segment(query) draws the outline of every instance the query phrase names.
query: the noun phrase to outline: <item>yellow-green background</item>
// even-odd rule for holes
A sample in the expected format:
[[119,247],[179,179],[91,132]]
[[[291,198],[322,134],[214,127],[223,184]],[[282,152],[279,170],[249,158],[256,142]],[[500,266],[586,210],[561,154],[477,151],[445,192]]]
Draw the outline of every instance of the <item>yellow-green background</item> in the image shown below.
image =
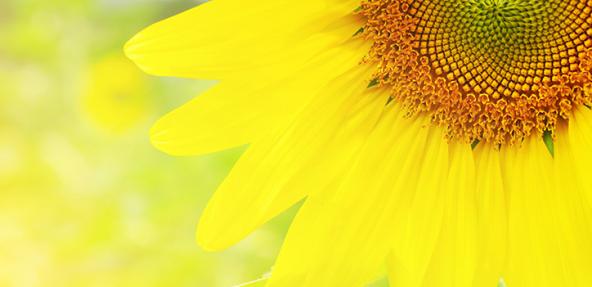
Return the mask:
[[148,130],[157,118],[206,89],[212,83],[188,80],[144,76],[123,57],[121,48],[126,40],[146,25],[196,5],[197,1],[161,0],[0,0],[0,286],[230,286],[259,278],[270,270],[290,218],[290,213],[270,223],[230,250],[218,253],[205,253],[194,242],[194,230],[201,211],[215,189],[240,154],[241,149],[195,158],[174,158],[159,152],[149,145]]

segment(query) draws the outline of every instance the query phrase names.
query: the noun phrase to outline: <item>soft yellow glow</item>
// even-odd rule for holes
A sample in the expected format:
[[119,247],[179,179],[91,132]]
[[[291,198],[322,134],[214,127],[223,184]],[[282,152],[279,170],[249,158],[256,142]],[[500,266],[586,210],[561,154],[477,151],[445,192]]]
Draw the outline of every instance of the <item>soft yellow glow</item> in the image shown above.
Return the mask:
[[125,131],[147,117],[153,109],[152,104],[150,100],[148,83],[144,75],[128,60],[121,55],[116,54],[104,58],[91,66],[88,75],[86,91],[83,97],[83,101],[84,109],[95,122],[102,127],[112,132],[120,133]]

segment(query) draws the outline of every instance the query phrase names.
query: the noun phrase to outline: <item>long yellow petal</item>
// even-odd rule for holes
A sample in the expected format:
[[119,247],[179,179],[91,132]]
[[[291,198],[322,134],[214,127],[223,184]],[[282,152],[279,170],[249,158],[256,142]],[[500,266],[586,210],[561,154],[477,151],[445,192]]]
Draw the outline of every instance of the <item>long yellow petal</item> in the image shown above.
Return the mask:
[[573,152],[583,148],[589,151],[590,145],[586,148],[586,142],[573,142],[569,135],[569,129],[577,129],[575,121],[572,126],[563,125],[559,127],[557,137],[554,146],[554,165],[553,172],[556,178],[555,182],[556,186],[555,190],[551,195],[554,222],[553,226],[555,230],[553,233],[557,234],[565,269],[570,286],[592,286],[592,274],[590,270],[592,263],[592,216],[592,208],[588,197],[590,190],[590,183],[588,179],[588,170],[581,171],[578,166],[589,164],[579,162],[586,159],[579,157]]
[[270,65],[277,65],[273,72],[277,73],[282,69],[293,69],[333,44],[347,40],[360,26],[353,16],[347,21],[339,20],[351,13],[355,7],[355,1],[321,1],[270,1],[255,3],[251,1],[225,0],[208,1],[197,7],[150,26],[133,37],[125,46],[126,54],[144,70],[154,75],[215,79],[227,78],[231,74],[248,74]]
[[475,182],[475,170],[473,154],[469,144],[453,143],[450,146],[450,155],[449,172],[447,182],[442,191],[442,200],[444,204],[444,213],[440,235],[431,263],[427,271],[424,286],[460,287],[473,286],[473,282],[477,263],[477,240]]
[[274,133],[252,145],[241,159],[213,197],[201,218],[197,234],[200,245],[211,250],[222,249],[241,239],[257,227],[302,198],[307,194],[323,188],[342,170],[348,166],[342,161],[358,149],[360,142],[357,138],[374,125],[386,101],[386,95],[364,94],[371,70],[361,68],[357,68],[338,79],[328,86],[284,132]]
[[569,146],[565,148],[573,153],[573,160],[570,168],[577,174],[578,178],[582,179],[580,187],[584,192],[587,198],[588,202],[592,203],[592,181],[584,179],[589,178],[590,170],[590,164],[592,161],[592,111],[586,107],[581,107],[574,112],[569,122],[569,127],[567,132],[562,135],[569,137]]
[[432,129],[429,137],[421,167],[414,176],[417,177],[418,183],[417,188],[410,187],[404,190],[408,197],[405,202],[400,205],[399,219],[393,221],[392,227],[395,231],[395,239],[393,245],[393,249],[388,261],[388,269],[390,286],[418,287],[422,286],[438,240],[442,226],[442,221],[444,210],[444,204],[441,190],[447,181],[449,164],[449,148],[442,132],[437,129]]
[[507,244],[508,228],[507,203],[506,192],[503,187],[503,182],[500,159],[501,153],[498,148],[493,145],[482,143],[477,146],[474,153],[476,161],[476,189],[475,193],[476,197],[477,214],[477,267],[475,273],[475,277],[473,286],[477,287],[484,286],[495,286],[503,276],[503,272],[507,261]]
[[571,203],[570,190],[562,191],[556,188],[557,177],[553,171],[553,159],[541,139],[536,137],[531,137],[525,141],[523,147],[506,147],[504,153],[504,166],[503,170],[504,186],[509,196],[508,212],[509,232],[508,266],[504,278],[508,286],[535,286],[539,287],[564,286],[587,286],[577,285],[576,278],[572,276],[572,272],[578,269],[571,263],[569,248],[566,244],[570,244],[572,234],[564,234],[568,227],[568,222],[562,219],[568,211],[564,209],[564,204]]
[[399,107],[387,111],[367,140],[365,146],[357,159],[350,162],[351,169],[343,175],[343,180],[335,181],[326,192],[310,195],[293,223],[272,274],[269,286],[361,286],[371,280],[382,265],[391,247],[393,236],[392,221],[397,211],[396,207],[407,187],[414,187],[413,176],[419,164],[417,160],[423,153],[428,133],[428,129],[422,120],[403,118]]
[[213,152],[253,142],[292,119],[329,81],[352,67],[357,66],[361,57],[367,52],[368,44],[361,41],[355,40],[326,51],[307,66],[283,79],[276,81],[270,84],[266,81],[255,81],[251,79],[234,79],[225,81],[176,110],[160,119],[151,130],[151,139],[154,146],[168,153],[176,155],[195,155]]

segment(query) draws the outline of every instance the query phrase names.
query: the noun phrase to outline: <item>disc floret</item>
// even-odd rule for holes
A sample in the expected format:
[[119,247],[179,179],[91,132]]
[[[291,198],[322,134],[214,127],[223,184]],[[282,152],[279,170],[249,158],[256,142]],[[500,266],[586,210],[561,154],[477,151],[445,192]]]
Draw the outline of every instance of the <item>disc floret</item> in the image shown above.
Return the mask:
[[434,123],[445,127],[449,138],[466,142],[485,141],[500,144],[513,144],[533,134],[553,133],[559,121],[567,120],[575,107],[592,104],[592,1],[539,1],[493,0],[457,1],[365,0],[358,11],[366,20],[363,36],[375,43],[363,62],[378,64],[374,77],[379,86],[391,88],[393,100],[400,102],[410,115],[429,112]]

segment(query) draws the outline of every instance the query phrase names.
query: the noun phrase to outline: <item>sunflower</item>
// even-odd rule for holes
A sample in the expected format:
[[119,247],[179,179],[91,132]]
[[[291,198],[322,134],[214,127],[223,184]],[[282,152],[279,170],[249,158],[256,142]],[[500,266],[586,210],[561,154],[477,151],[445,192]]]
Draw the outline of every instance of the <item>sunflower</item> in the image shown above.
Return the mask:
[[588,173],[592,152],[592,0],[416,0],[338,0],[266,1],[214,0],[149,27],[128,42],[125,49],[129,57],[146,72],[157,75],[219,80],[215,87],[156,122],[150,135],[155,147],[173,155],[199,155],[246,144],[250,146],[208,204],[197,228],[197,241],[207,251],[227,248],[273,217],[300,201],[304,201],[290,228],[267,286],[363,286],[374,279],[386,263],[391,287],[496,286],[501,279],[510,287],[592,286],[592,250],[591,207],[592,185]]

